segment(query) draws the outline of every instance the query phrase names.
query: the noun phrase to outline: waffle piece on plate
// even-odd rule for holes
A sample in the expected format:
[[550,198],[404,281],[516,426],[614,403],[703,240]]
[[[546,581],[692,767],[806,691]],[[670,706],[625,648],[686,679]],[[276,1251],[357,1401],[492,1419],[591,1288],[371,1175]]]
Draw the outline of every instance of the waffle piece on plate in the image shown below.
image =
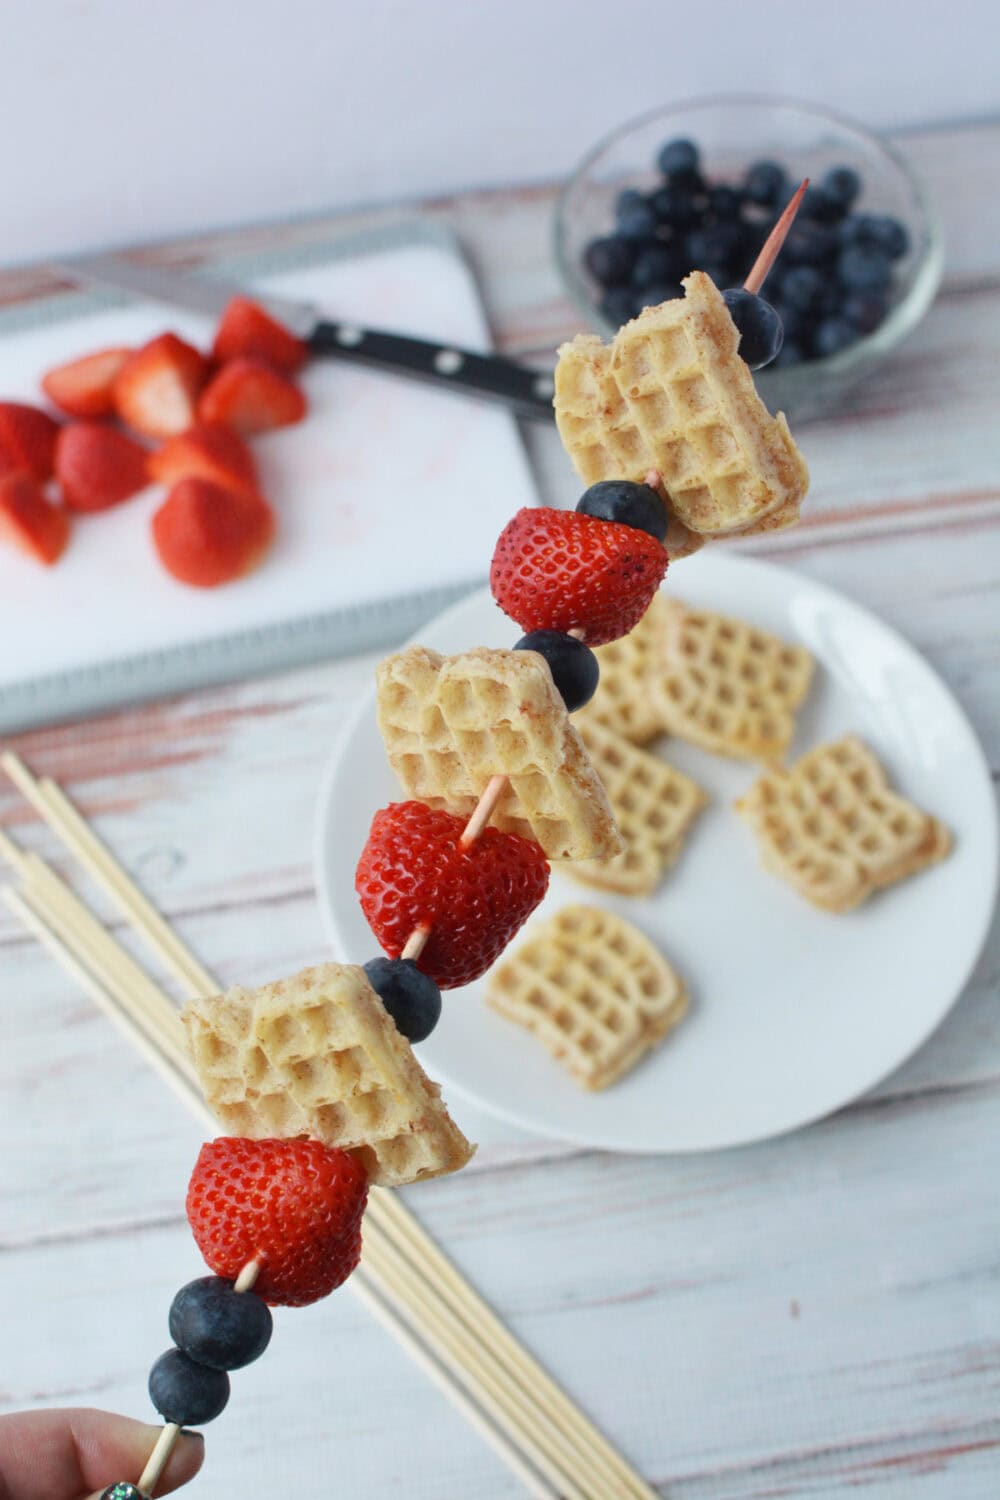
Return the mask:
[[660,645],[660,668],[650,676],[652,700],[665,730],[717,754],[772,762],[783,757],[795,731],[794,711],[806,697],[815,664],[809,652],[738,619],[690,607],[675,598],[667,602]]
[[447,658],[418,645],[383,660],[377,671],[377,718],[390,762],[408,796],[460,816],[470,816],[493,775],[506,775],[510,781],[491,820],[495,826],[536,840],[550,859],[608,858],[621,852],[622,844],[604,791],[553,681],[547,662],[535,652],[480,648]]
[[790,768],[766,771],[736,804],[737,811],[748,822],[757,837],[764,866],[785,879],[801,896],[824,910],[842,913],[860,904],[876,890],[915,874],[946,856],[951,846],[951,835],[940,822],[891,790],[885,771],[873,753],[856,736],[814,747]]
[[656,595],[640,621],[629,634],[595,649],[600,671],[600,681],[593,699],[574,715],[574,725],[582,731],[587,725],[595,723],[606,727],[637,745],[644,745],[662,731],[659,714],[650,700],[649,678],[658,661],[659,642],[666,628],[666,597],[661,593]]
[[581,1086],[591,1091],[606,1088],[621,1078],[684,1017],[689,1002],[682,980],[647,938],[629,923],[607,911],[578,904],[564,908],[539,926],[494,968],[488,982],[487,1001],[493,1009],[532,1032]]
[[[758,396],[748,367],[738,354],[739,335],[718,289],[704,273],[695,271],[684,282],[686,296],[649,308],[619,330],[610,347],[594,336],[580,336],[560,349],[555,375],[555,411],[561,439],[578,473],[588,485],[603,479],[621,478],[641,482],[651,469],[660,473],[668,509],[675,523],[700,539],[794,524],[808,487],[808,470],[782,415],[772,417]],[[682,532],[667,537],[667,551],[680,556],[686,549]]]
[[437,1085],[429,1079],[359,966],[328,963],[254,990],[235,988],[216,998],[190,1002],[182,1014],[196,1068],[209,1107],[230,1135],[253,1138],[308,1136],[361,1157],[374,1184],[395,1186],[452,1172],[468,1163],[474,1149],[448,1115]]
[[592,886],[634,896],[650,894],[657,887],[666,869],[677,860],[694,818],[709,799],[700,786],[661,759],[633,745],[601,724],[581,724],[581,735],[607,793],[625,848],[622,854],[608,861],[586,860],[567,865],[567,873]]

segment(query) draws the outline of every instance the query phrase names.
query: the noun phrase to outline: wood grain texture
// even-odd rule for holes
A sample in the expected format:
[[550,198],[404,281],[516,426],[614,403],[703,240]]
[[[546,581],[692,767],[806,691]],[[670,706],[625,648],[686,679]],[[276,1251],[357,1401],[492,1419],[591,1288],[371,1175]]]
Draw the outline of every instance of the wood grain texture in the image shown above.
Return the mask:
[[[898,1073],[834,1119],[770,1144],[693,1159],[617,1158],[528,1138],[455,1102],[457,1118],[483,1146],[461,1177],[409,1192],[408,1201],[519,1333],[671,1500],[870,1496],[874,1500],[984,1500],[1000,1491],[1000,1201],[1000,928],[995,927],[966,994],[933,1039]],[[0,1309],[6,1345],[0,1408],[82,1401],[145,1414],[145,1371],[167,1341],[166,1312],[174,1288],[200,1269],[182,1217],[183,1190],[200,1134],[193,1120],[0,908],[0,1088],[6,1131],[0,1166]],[[976,185],[1000,175],[1000,126],[906,139],[944,214],[950,257],[944,294],[921,328],[842,415],[802,431],[815,483],[800,529],[752,546],[844,590],[902,630],[946,677],[972,718],[1000,780],[1000,249],[1000,207]],[[18,737],[11,743],[38,771],[58,777],[220,980],[254,983],[320,958],[327,951],[312,886],[311,832],[321,773],[376,659],[365,656]],[[298,1485],[310,1493],[506,1500],[520,1491],[496,1460],[346,1292],[311,1312],[282,1314],[268,1359],[235,1377],[233,1404],[209,1435],[209,1463],[191,1493],[255,1494]],[[545,356],[576,324],[547,259],[552,192],[537,188],[433,202],[425,211],[456,224],[480,268],[498,341],[506,349]],[[327,237],[329,220],[165,247],[156,256],[183,265],[237,248]],[[533,428],[527,436],[544,496],[567,502],[578,488],[553,433]],[[0,824],[67,871],[52,838],[6,784],[0,784]],[[0,300],[16,300],[48,284],[35,272],[0,277]],[[68,872],[107,917],[104,899]]]

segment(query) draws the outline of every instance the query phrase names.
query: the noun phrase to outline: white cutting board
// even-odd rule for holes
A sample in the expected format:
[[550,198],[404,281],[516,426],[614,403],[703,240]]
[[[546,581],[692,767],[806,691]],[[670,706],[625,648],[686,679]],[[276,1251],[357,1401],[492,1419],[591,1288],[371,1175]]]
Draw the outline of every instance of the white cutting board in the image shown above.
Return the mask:
[[[150,519],[164,492],[152,489],[117,509],[77,521],[69,550],[57,566],[46,570],[6,548],[0,549],[0,730],[81,713],[404,638],[451,598],[486,577],[494,540],[514,510],[536,498],[515,422],[503,410],[336,360],[311,361],[303,377],[311,412],[303,424],[253,440],[264,491],[279,516],[278,541],[262,567],[245,580],[213,590],[194,590],[170,579],[152,551]],[[366,239],[312,250],[293,264],[229,261],[216,272],[243,285],[311,301],[339,317],[483,350],[489,349],[488,329],[473,276],[452,240],[434,228],[403,226]],[[212,340],[211,321],[161,306],[68,299],[74,315],[18,329],[0,339],[0,398],[40,401],[38,378],[48,367],[105,345],[136,345],[168,327],[204,347]]]

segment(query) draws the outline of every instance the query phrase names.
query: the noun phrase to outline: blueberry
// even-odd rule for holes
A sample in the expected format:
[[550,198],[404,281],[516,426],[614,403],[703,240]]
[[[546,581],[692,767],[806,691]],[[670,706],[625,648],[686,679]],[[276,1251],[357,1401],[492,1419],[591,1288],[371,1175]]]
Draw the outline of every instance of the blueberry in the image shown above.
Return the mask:
[[638,312],[647,307],[657,306],[667,301],[674,300],[684,295],[684,288],[677,282],[662,282],[650,286],[635,294],[636,311]]
[[593,696],[599,681],[599,666],[596,656],[585,643],[561,632],[543,629],[530,632],[515,643],[514,650],[532,650],[543,656],[549,667],[554,683],[562,698],[568,711],[572,712],[584,706]]
[[659,223],[677,229],[685,229],[695,224],[699,217],[698,209],[691,194],[669,185],[660,188],[651,194],[649,202]]
[[236,1293],[231,1282],[219,1277],[204,1277],[188,1283],[175,1296],[169,1315],[169,1331],[177,1346],[192,1359],[215,1370],[232,1370],[250,1363],[262,1355],[272,1337],[272,1318],[266,1303],[252,1291]]
[[886,298],[878,293],[855,292],[844,298],[841,309],[842,315],[848,322],[862,334],[870,333],[884,321],[887,310]]
[[819,323],[813,336],[812,343],[813,351],[817,357],[824,358],[841,352],[857,341],[858,331],[842,317],[828,317]]
[[785,368],[802,363],[805,359],[804,351],[798,343],[786,340],[774,362],[774,368]]
[[787,271],[782,281],[782,298],[797,309],[804,312],[818,305],[823,298],[826,284],[820,272],[812,266],[794,266]]
[[656,216],[651,204],[642,200],[617,212],[616,219],[619,234],[627,239],[635,240],[652,236],[657,226]]
[[799,212],[801,219],[831,224],[840,221],[847,211],[847,205],[820,186],[811,184],[804,195]]
[[780,318],[784,334],[784,341],[799,342],[804,325],[804,319],[801,311],[788,303],[771,299],[774,307]]
[[908,251],[910,243],[908,231],[901,222],[889,216],[864,215],[859,217],[856,235],[858,242],[866,248],[879,250],[891,260],[899,259]]
[[583,258],[585,266],[592,276],[606,288],[626,283],[631,275],[636,256],[634,243],[619,236],[614,235],[592,240],[586,247]]
[[783,339],[783,330],[780,317],[772,305],[759,296],[737,287],[723,291],[723,298],[740,334],[739,353],[751,370],[757,370],[772,362],[780,350]]
[[657,164],[661,172],[670,179],[678,174],[690,174],[699,172],[700,162],[698,148],[690,139],[678,138],[666,142],[659,151],[657,158]]
[[796,221],[789,231],[781,250],[781,258],[789,264],[818,265],[830,259],[837,253],[839,246],[839,236],[832,226],[811,222],[800,222]]
[[722,223],[692,230],[687,237],[686,244],[688,259],[692,266],[700,267],[706,264],[718,265],[730,263],[743,250],[744,242],[741,226],[731,223]]
[[661,542],[666,539],[667,517],[664,505],[656,491],[647,485],[621,480],[600,481],[588,488],[578,502],[576,508],[579,513],[605,520],[627,525],[647,532]]
[[664,245],[655,244],[641,249],[635,260],[631,280],[633,288],[641,290],[652,285],[675,281],[678,273],[678,258],[675,252]]
[[599,304],[600,312],[610,325],[616,328],[629,321],[635,314],[635,301],[633,292],[627,287],[613,287],[606,292]]
[[779,163],[771,160],[761,160],[750,166],[744,180],[744,194],[753,203],[768,207],[777,206],[787,192],[788,186],[785,172]]
[[365,972],[372,987],[380,997],[401,1034],[413,1043],[422,1042],[433,1031],[440,1017],[442,1006],[441,994],[436,982],[421,972],[413,960],[377,957],[364,965]]
[[743,201],[742,195],[738,189],[727,185],[718,185],[710,188],[708,195],[708,211],[717,221],[728,222],[739,220]]
[[644,194],[636,188],[625,188],[618,193],[615,200],[615,213],[616,217],[633,209],[644,204],[646,200]]
[[227,1373],[196,1362],[178,1348],[172,1348],[159,1357],[152,1367],[148,1384],[149,1394],[154,1407],[166,1421],[185,1427],[199,1426],[212,1420],[226,1407],[230,1393],[230,1382]]
[[892,274],[889,260],[881,250],[867,248],[861,243],[842,250],[837,261],[837,273],[842,286],[852,291],[881,292],[888,288]]
[[831,169],[824,176],[820,185],[826,194],[840,203],[845,210],[850,208],[860,193],[861,180],[857,172],[846,166],[839,166]]

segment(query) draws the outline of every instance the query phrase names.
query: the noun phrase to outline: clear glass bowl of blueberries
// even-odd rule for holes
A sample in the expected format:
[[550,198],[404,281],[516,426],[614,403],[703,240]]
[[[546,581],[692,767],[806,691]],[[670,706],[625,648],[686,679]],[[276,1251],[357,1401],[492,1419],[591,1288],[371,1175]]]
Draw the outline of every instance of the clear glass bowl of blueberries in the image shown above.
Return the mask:
[[774,221],[804,176],[811,185],[780,256],[760,292],[781,317],[781,346],[775,358],[754,377],[765,402],[799,419],[826,414],[914,328],[933,300],[944,266],[941,230],[919,183],[896,150],[858,124],[807,105],[774,98],[734,96],[705,99],[655,111],[616,130],[589,152],[563,190],[556,211],[555,252],[565,285],[591,326],[608,337],[645,306],[683,295],[679,280],[695,267],[708,273],[721,289],[740,287]]

